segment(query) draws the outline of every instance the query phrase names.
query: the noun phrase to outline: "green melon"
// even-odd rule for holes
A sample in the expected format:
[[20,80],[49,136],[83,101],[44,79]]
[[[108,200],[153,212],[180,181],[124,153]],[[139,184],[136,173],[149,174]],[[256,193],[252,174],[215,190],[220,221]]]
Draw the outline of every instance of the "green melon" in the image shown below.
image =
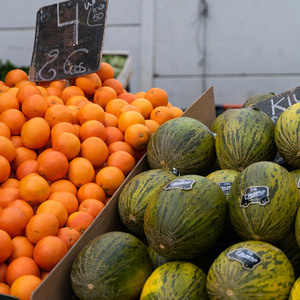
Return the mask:
[[239,171],[226,169],[228,170],[223,169],[225,170],[217,170],[207,175],[206,177],[217,183],[225,194],[226,198],[228,198],[229,192],[231,188],[233,182],[239,173]]
[[250,97],[246,99],[246,100],[243,105],[243,108],[248,107],[250,107],[256,104],[273,97],[276,94],[272,93],[260,93],[262,94],[257,94]]
[[218,161],[221,169],[231,169],[240,171],[251,164],[260,161],[273,161],[277,152],[274,139],[274,134],[275,126],[272,120],[266,113],[250,108],[240,108],[242,109],[237,109],[229,115],[219,127],[216,137],[216,152]]
[[275,129],[275,142],[279,153],[285,162],[293,169],[300,169],[300,103],[298,102],[287,108],[279,117],[276,124]]
[[300,298],[300,277],[298,277],[294,283],[291,290],[288,300],[299,300]]
[[295,232],[295,237],[298,245],[300,248],[300,208],[298,208],[297,212],[294,226]]
[[288,234],[293,227],[299,203],[299,195],[297,187],[290,173],[283,167],[273,162],[264,161],[255,163],[242,170],[233,183],[229,194],[228,203],[229,214],[232,225],[240,237],[246,240],[260,240],[268,242],[277,242]]
[[294,271],[292,265],[284,253],[278,248],[268,243],[259,241],[246,241],[232,245],[221,253],[212,264],[207,275],[207,292],[210,300],[221,299],[250,300],[283,300],[287,299],[295,279]]
[[147,248],[140,240],[131,234],[123,232],[114,231],[103,234],[93,239],[82,249],[73,262],[70,275],[72,288],[74,292],[79,299],[128,300],[138,298],[142,290],[144,283],[151,274],[153,269]]
[[141,293],[140,300],[172,300],[179,299],[183,300],[185,299],[189,300],[208,299],[205,286],[206,286],[206,274],[198,267],[192,263],[180,261],[176,261],[172,262],[168,262],[155,269],[146,282]]
[[216,159],[215,148],[215,139],[213,133],[204,124],[197,120],[189,117],[179,117],[181,118],[172,119],[161,125],[151,136],[147,145],[147,159],[151,169],[160,169],[162,168],[171,170],[175,169],[178,170],[180,175],[193,174],[206,175],[212,167]]
[[228,115],[232,113],[235,109],[228,109],[224,111],[217,116],[212,123],[211,128],[210,126],[210,130],[214,133],[217,133],[217,131],[219,127],[228,116]]
[[284,252],[292,264],[294,269],[296,278],[300,277],[300,249],[296,239],[294,231],[291,231],[288,235],[281,240],[279,242],[277,246]]
[[149,202],[162,188],[166,184],[170,181],[178,177],[168,170],[162,169],[154,169],[152,170],[148,170],[134,176],[124,187],[119,196],[118,203],[118,209],[119,215],[121,220],[130,231],[139,235],[142,236],[144,235],[144,215],[146,207]]
[[165,186],[157,196],[150,201],[145,211],[144,224],[144,229],[148,243],[158,254],[167,259],[172,260],[188,260],[194,258],[206,249],[213,245],[218,238],[222,230],[224,224],[226,213],[226,201],[225,196],[220,187],[213,181],[205,177],[198,175],[184,175],[172,181]]

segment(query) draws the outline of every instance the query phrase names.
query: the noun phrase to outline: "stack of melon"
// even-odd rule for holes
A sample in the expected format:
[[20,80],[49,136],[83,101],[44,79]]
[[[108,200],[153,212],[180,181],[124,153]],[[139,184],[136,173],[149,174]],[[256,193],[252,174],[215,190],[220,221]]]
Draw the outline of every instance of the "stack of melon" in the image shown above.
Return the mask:
[[[128,230],[117,246],[111,247],[118,233],[110,232],[101,236],[85,247],[74,261],[71,273],[73,291],[81,299],[289,299],[296,299],[300,286],[300,230],[299,189],[300,175],[300,145],[299,136],[300,120],[297,116],[300,104],[296,104],[282,113],[276,125],[265,112],[248,107],[227,111],[218,116],[210,129],[197,120],[185,116],[165,122],[151,137],[147,147],[147,158],[150,169],[135,176],[126,184],[118,199],[118,210],[120,218]],[[279,155],[284,159],[283,164],[275,160]],[[134,241],[131,245],[121,246],[130,239]],[[105,287],[105,291],[96,290],[96,286]]]

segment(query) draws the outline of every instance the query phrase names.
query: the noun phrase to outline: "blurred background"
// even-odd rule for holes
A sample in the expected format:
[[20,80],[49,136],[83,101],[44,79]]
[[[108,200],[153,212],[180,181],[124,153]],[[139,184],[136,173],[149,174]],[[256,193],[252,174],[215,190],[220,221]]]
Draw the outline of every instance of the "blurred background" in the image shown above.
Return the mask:
[[[242,1],[226,0],[109,0],[103,51],[126,51],[130,54],[133,70],[128,88],[132,92],[145,91],[153,86],[165,89],[171,103],[184,109],[190,106],[208,87],[213,86],[216,106],[242,104],[248,97],[260,93],[272,92],[278,94],[300,85],[300,52],[298,46],[300,42],[300,20],[299,16],[300,2],[289,0],[284,1],[274,0],[246,0]],[[39,8],[59,2],[50,0],[1,0],[0,37],[0,61],[4,64],[7,60],[17,66],[30,66],[35,33],[36,15]]]

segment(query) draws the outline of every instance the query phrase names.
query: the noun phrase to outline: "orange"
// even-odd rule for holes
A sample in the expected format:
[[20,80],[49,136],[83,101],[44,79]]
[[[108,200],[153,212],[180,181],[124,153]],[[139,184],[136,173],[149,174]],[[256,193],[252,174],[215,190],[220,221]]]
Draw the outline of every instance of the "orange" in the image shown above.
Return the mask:
[[9,162],[4,156],[0,155],[0,171],[1,169],[0,176],[0,183],[4,182],[5,181],[9,178],[11,170],[11,167]]
[[125,133],[126,130],[130,125],[135,124],[145,124],[145,120],[142,114],[136,111],[126,111],[119,116],[118,124],[118,128],[123,132],[121,133]]
[[98,184],[94,182],[90,182],[83,185],[78,189],[77,196],[79,204],[83,202],[86,199],[91,198],[104,202],[106,196],[104,191]]
[[133,94],[128,92],[124,92],[120,94],[119,93],[118,98],[121,99],[126,100],[130,105],[136,98],[137,97]]
[[73,116],[73,124],[79,124],[78,113],[81,107],[74,105],[70,105],[68,106],[72,112]]
[[36,262],[42,269],[47,271],[51,271],[60,260],[64,257],[68,250],[68,249],[64,241],[62,241],[59,237],[55,236],[46,236],[38,241],[34,248],[33,257]]
[[22,210],[25,214],[28,220],[34,215],[34,211],[31,205],[29,204],[25,201],[21,199],[16,199],[8,204],[8,206],[11,206],[16,207]]
[[6,261],[8,259],[12,252],[13,247],[12,242],[12,240],[8,233],[4,230],[0,229],[0,241],[1,239],[0,248],[0,263],[2,263]]
[[39,204],[46,200],[48,197],[50,193],[50,188],[48,183],[43,177],[36,173],[32,173],[27,175],[20,180],[20,184],[19,188],[20,198],[24,200],[33,206],[34,205]]
[[57,237],[64,241],[65,242],[68,249],[69,250],[76,242],[81,236],[81,233],[77,230],[71,227],[63,227],[58,230]]
[[33,149],[29,149],[23,146],[21,146],[16,148],[16,154],[15,158],[12,163],[12,167],[15,171],[16,170],[20,163],[21,163],[26,160],[32,159],[36,160],[37,158],[37,154]]
[[102,166],[107,159],[109,154],[107,145],[106,144],[101,138],[97,137],[88,137],[83,141],[81,145],[80,156],[89,160],[92,164],[94,168],[98,168]]
[[6,85],[10,87],[11,87],[15,86],[18,82],[24,80],[28,80],[28,76],[26,72],[24,70],[16,68],[9,71],[8,72],[6,75],[4,80]]
[[72,85],[74,86],[68,86],[63,89],[61,94],[60,97],[63,101],[65,105],[66,104],[68,99],[72,96],[78,95],[82,96],[86,96],[85,95],[83,91],[80,87],[76,86]]
[[11,287],[10,291],[10,295],[18,298],[21,300],[30,300],[33,292],[39,285],[42,281],[40,278],[34,275],[24,275],[15,280]]
[[150,119],[155,121],[161,125],[167,121],[176,117],[175,116],[174,112],[168,107],[166,106],[159,106],[155,108],[154,108],[150,115]]
[[118,118],[113,114],[105,112],[105,116],[104,125],[105,127],[114,126],[112,127],[117,127],[118,122]]
[[79,129],[79,135],[81,142],[90,137],[97,137],[103,140],[104,141],[106,141],[107,136],[107,132],[105,127],[100,121],[94,120],[88,120],[81,125]]
[[78,211],[81,211],[86,212],[92,215],[93,218],[96,218],[99,213],[101,212],[105,205],[104,204],[104,203],[96,199],[92,198],[88,198],[84,200],[83,200],[79,206]]
[[19,198],[20,196],[19,192],[19,188],[15,187],[2,187],[2,189],[0,189],[0,207],[5,208],[12,202]]
[[64,226],[68,217],[68,213],[67,210],[63,204],[57,201],[49,199],[40,204],[38,208],[37,209],[36,214],[43,213],[48,213],[52,214],[56,217],[58,221],[59,227],[60,228]]
[[145,124],[149,130],[151,135],[160,127],[160,124],[157,122],[153,120],[149,119],[147,119],[146,121],[145,119]]
[[66,86],[66,79],[61,79],[59,80],[54,80],[49,83],[49,87],[56,87],[60,89],[62,91]]
[[24,101],[21,109],[24,115],[29,119],[36,117],[44,117],[46,111],[48,107],[48,105],[45,99],[42,95],[34,94],[32,95],[31,95],[27,98]]
[[69,107],[62,104],[59,104],[55,105],[49,106],[45,113],[44,119],[47,121],[51,128],[56,124],[60,122],[67,122],[72,123],[73,121],[73,114],[70,108]]
[[64,104],[67,106],[75,105],[76,106],[82,106],[83,104],[90,103],[89,99],[86,97],[82,95],[74,95],[70,97],[69,97],[66,103]]
[[106,106],[105,109],[106,112],[112,114],[116,116],[118,116],[120,109],[126,105],[128,105],[128,102],[125,100],[116,98],[109,101]]
[[43,87],[39,85],[37,85],[37,88],[41,91],[42,97],[46,98],[44,97],[49,96],[49,94],[45,87]]
[[1,184],[1,188],[12,187],[20,188],[19,187],[19,180],[15,178],[9,177],[11,178],[9,178],[5,181],[2,183]]
[[34,245],[24,236],[17,236],[12,239],[12,246],[13,244],[12,252],[8,260],[9,263],[15,259],[19,257],[28,257],[32,258],[33,254]]
[[100,78],[97,73],[92,73],[84,75],[75,78],[75,85],[81,88],[85,94],[88,98],[92,97],[97,89],[98,89],[102,86],[102,82]]
[[1,113],[7,109],[19,109],[19,102],[16,96],[10,93],[0,93],[0,113]]
[[123,86],[122,84],[118,79],[114,78],[110,78],[108,79],[107,79],[102,82],[102,86],[104,87],[107,86],[113,88],[117,94],[118,95],[122,93],[123,93]]
[[10,295],[10,286],[7,284],[3,282],[0,282],[0,293],[3,294]]
[[175,118],[176,118],[180,117],[183,113],[183,110],[180,108],[175,106],[171,106],[170,108],[173,112],[175,114]]
[[55,192],[60,191],[65,191],[70,192],[76,196],[77,194],[77,189],[75,185],[71,182],[70,181],[65,179],[61,179],[51,183],[50,188],[50,195]]
[[24,146],[30,149],[37,149],[41,148],[46,145],[50,137],[50,127],[48,123],[44,118],[40,117],[36,117],[29,119],[23,126],[20,133]]
[[2,122],[6,124],[9,128],[11,133],[11,135],[19,135],[21,131],[22,127],[25,123],[26,122],[26,118],[25,116],[20,110],[11,108],[4,111],[0,114],[0,122]]
[[15,136],[11,136],[10,138],[13,143],[14,144],[16,148],[24,146],[22,140],[21,136],[17,135],[13,135]]
[[37,86],[35,82],[27,80],[23,80],[19,81],[18,83],[16,83],[15,87],[20,88],[26,85],[35,86]]
[[31,159],[24,161],[17,167],[16,172],[16,176],[18,180],[20,180],[27,175],[33,173],[38,173],[38,164],[37,160],[36,160]]
[[158,106],[167,106],[168,104],[168,95],[166,91],[160,88],[154,87],[152,88],[151,88],[145,93],[144,98],[148,99],[152,104],[154,108]]
[[107,166],[114,166],[118,168],[122,171],[125,176],[129,174],[133,169],[135,166],[135,158],[131,154],[127,152],[122,150],[118,150],[109,155],[109,156],[107,160]]
[[0,93],[6,92],[11,88],[6,85],[0,85]]
[[54,214],[50,213],[38,213],[40,214],[35,214],[29,221],[26,227],[26,236],[31,243],[35,244],[41,239],[44,237],[52,235],[53,237],[57,234],[59,227],[58,219],[57,218]]
[[114,71],[113,67],[109,63],[105,62],[102,61],[100,65],[100,69],[96,72],[100,78],[102,82],[110,78],[114,78]]
[[129,111],[135,111],[141,114],[142,114],[139,108],[138,107],[131,104],[128,104],[124,106],[118,111],[117,117],[119,118],[122,113]]
[[57,201],[63,204],[67,210],[68,214],[69,215],[74,212],[77,211],[78,207],[78,202],[77,198],[72,192],[68,191],[58,191],[51,193],[48,200],[52,200]]
[[146,93],[147,92],[141,91],[138,92],[133,95],[137,98],[135,99],[140,98],[144,98],[144,97]]
[[145,119],[148,119],[153,109],[153,107],[152,103],[148,100],[144,98],[137,98],[131,102],[131,105],[133,105],[137,107],[138,108]]
[[19,257],[15,258],[12,262],[9,263],[6,274],[6,282],[11,286],[16,279],[23,275],[34,275],[38,277],[40,277],[40,271],[39,267],[34,260],[30,257],[25,256],[23,257]]
[[16,96],[20,104],[22,105],[25,100],[30,96],[35,94],[42,95],[41,91],[36,87],[38,86],[27,84],[29,85],[25,85],[19,88],[18,93],[17,91]]
[[12,162],[14,159],[16,155],[16,148],[12,141],[8,138],[3,136],[0,136],[0,155],[4,156],[9,162]]
[[121,150],[125,151],[131,154],[132,155],[134,155],[134,150],[127,142],[123,141],[117,141],[112,143],[108,146],[109,154],[111,154],[116,151]]
[[47,180],[51,181],[55,181],[61,179],[63,179],[67,173],[69,164],[68,159],[65,154],[59,151],[54,150],[51,148],[48,149],[40,153],[37,158],[38,164],[38,173],[42,176]]
[[54,138],[60,134],[60,133],[65,132],[69,132],[77,136],[77,132],[76,129],[73,124],[72,124],[68,122],[60,122],[56,124],[51,128],[51,142],[53,142]]
[[46,90],[48,93],[48,95],[55,96],[61,97],[60,96],[62,91],[59,87],[53,86],[48,86],[46,89]]
[[7,268],[7,264],[5,262],[1,262],[3,263],[0,263],[0,283],[6,282],[5,281],[5,277]]
[[99,105],[104,109],[105,109],[107,103],[111,100],[117,98],[117,94],[115,90],[112,88],[108,86],[103,86],[97,90],[94,94],[93,98],[93,102]]
[[85,232],[85,231],[90,225],[93,222],[94,218],[90,213],[82,211],[78,211],[76,212],[75,212],[70,215],[69,216],[66,223],[66,226],[69,227],[73,228],[80,232],[81,234]]
[[12,88],[9,88],[6,92],[13,94],[15,97],[16,95],[16,94],[19,89],[20,88],[14,87],[10,87]]
[[97,104],[90,102],[81,107],[79,111],[77,117],[78,115],[79,124],[81,124],[81,125],[85,122],[89,120],[95,120],[99,121],[103,124],[105,120],[105,116],[104,109],[100,106]]
[[71,160],[79,155],[81,147],[81,143],[78,137],[72,133],[68,132],[62,132],[62,133],[55,137],[52,142],[52,149],[58,151],[62,152],[67,158],[69,160]]
[[87,158],[81,157],[77,157],[70,161],[67,176],[68,180],[69,180],[78,188],[83,185],[89,182],[93,182],[93,181],[95,177],[95,172],[94,168],[92,164]]
[[28,221],[27,217],[23,210],[17,207],[12,206],[8,206],[1,211],[0,218],[0,229],[5,230],[10,236],[12,238],[19,235],[23,235]]
[[112,166],[108,166],[99,170],[99,171],[96,175],[95,182],[100,185],[105,192],[107,196],[112,196],[125,179],[125,175],[123,173],[119,168]]
[[150,131],[146,125],[140,124],[134,124],[129,126],[126,130],[124,134],[124,141],[128,143],[131,147],[135,149],[140,150],[146,147],[149,140],[151,134]]
[[54,95],[49,95],[48,93],[48,95],[44,97],[48,107],[52,107],[51,106],[59,104],[60,105],[64,105],[64,103],[62,99],[58,96]]
[[4,136],[8,138],[11,138],[11,135],[10,130],[8,126],[8,125],[2,122],[0,122],[0,136]]
[[124,136],[122,131],[117,127],[113,127],[109,126],[110,127],[106,127],[106,134],[107,136],[105,141],[108,146],[112,143],[118,141],[122,141],[124,140]]

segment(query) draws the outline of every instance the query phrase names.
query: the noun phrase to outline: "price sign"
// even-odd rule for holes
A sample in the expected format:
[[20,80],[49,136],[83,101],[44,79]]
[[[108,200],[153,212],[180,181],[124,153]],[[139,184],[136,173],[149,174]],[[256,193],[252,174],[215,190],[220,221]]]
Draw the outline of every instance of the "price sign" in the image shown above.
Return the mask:
[[29,72],[29,79],[33,81],[48,81],[76,77],[91,73],[99,70],[101,61],[103,40],[106,23],[107,0],[72,0],[43,7],[37,12],[35,37],[34,46],[31,64]]
[[263,101],[252,106],[254,108],[256,108],[268,114],[272,119],[275,124],[282,112],[290,106],[300,101],[300,87],[296,87],[296,88],[286,91],[270,98]]

